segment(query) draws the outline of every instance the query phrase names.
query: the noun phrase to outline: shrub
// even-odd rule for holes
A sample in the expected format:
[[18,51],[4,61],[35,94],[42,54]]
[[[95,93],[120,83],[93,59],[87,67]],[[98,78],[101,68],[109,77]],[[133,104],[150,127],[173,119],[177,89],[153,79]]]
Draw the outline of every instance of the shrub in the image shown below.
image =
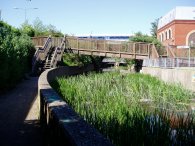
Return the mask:
[[0,71],[0,89],[1,91],[9,88],[14,86],[19,80],[21,80],[24,75],[24,74],[28,72],[30,68],[31,59],[34,49],[33,45],[30,38],[26,35],[22,34],[19,30],[9,25],[4,22],[0,21]]
[[83,66],[87,64],[92,63],[92,61],[90,57],[90,56],[75,54],[69,53],[67,53],[63,55],[63,61],[64,65],[69,66]]

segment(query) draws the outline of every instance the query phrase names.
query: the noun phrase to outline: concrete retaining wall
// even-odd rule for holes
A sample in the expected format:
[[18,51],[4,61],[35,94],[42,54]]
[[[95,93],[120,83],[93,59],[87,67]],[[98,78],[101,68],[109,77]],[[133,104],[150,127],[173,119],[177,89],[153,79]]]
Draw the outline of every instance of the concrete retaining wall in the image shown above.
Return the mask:
[[142,70],[143,73],[146,74],[151,74],[149,75],[155,76],[162,80],[166,82],[175,83],[179,83],[185,87],[185,88],[190,90],[195,91],[195,68],[179,68],[171,69],[148,67],[143,67]]
[[40,108],[40,116],[41,124],[44,130],[44,133],[46,145],[53,146],[60,146],[64,145],[71,146],[110,146],[112,145],[110,141],[104,137],[95,129],[87,123],[80,117],[74,111],[66,102],[62,100],[60,96],[53,90],[49,84],[51,81],[57,77],[64,76],[74,75],[93,70],[93,66],[89,66],[84,68],[74,67],[64,67],[48,70],[42,73],[39,79],[38,85],[39,85]]

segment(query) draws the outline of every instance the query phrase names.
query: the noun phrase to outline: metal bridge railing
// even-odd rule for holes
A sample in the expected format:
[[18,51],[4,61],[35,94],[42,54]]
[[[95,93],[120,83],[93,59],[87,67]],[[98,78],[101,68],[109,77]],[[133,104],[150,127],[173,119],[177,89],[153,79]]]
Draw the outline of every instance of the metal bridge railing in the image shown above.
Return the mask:
[[143,64],[143,66],[150,67],[159,67],[168,68],[183,67],[195,67],[195,57],[191,58],[166,58],[150,59],[144,59]]

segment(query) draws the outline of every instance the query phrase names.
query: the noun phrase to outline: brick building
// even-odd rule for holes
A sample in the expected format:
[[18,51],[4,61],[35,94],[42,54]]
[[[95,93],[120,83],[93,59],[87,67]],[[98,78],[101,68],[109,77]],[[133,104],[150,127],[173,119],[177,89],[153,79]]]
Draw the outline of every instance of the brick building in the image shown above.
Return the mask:
[[178,46],[186,48],[191,45],[195,46],[195,7],[176,7],[165,15],[159,19],[158,25],[157,36],[164,46]]

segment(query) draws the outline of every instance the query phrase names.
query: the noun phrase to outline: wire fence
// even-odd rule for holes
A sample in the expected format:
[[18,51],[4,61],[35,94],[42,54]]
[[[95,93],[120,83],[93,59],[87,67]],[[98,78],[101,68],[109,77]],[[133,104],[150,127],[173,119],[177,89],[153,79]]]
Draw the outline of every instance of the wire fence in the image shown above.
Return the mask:
[[165,58],[151,59],[147,59],[143,60],[143,66],[148,67],[159,67],[168,68],[183,67],[195,67],[195,57],[191,58]]

